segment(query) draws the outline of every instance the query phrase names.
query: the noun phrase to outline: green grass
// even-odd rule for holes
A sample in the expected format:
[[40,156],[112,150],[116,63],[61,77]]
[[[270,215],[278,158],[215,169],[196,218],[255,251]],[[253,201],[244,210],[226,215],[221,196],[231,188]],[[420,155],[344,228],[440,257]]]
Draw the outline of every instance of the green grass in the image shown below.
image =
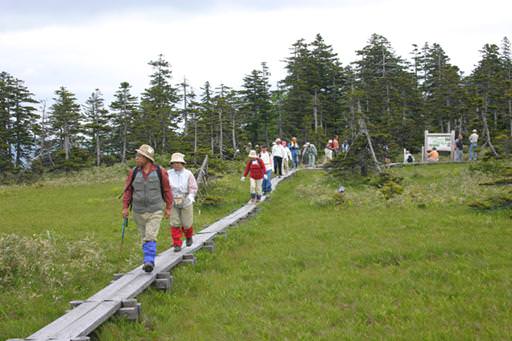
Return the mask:
[[[483,211],[470,208],[467,202],[507,189],[488,186],[478,186],[479,182],[488,180],[486,176],[468,172],[468,165],[434,165],[426,167],[408,167],[391,171],[403,177],[404,193],[387,200],[377,188],[347,182],[343,204],[335,205],[334,194],[340,182],[319,171],[305,171],[284,182],[254,218],[229,231],[227,239],[218,238],[216,253],[199,252],[197,265],[179,267],[173,270],[174,288],[169,294],[150,289],[138,297],[143,307],[142,322],[136,323],[115,319],[104,324],[95,334],[101,340],[294,339],[404,339],[510,339],[512,335],[510,307],[512,276],[512,229],[510,209]],[[81,228],[74,217],[61,217],[57,225],[54,218],[47,217],[44,223],[34,218],[41,232],[51,226],[60,226],[59,234],[80,241],[80,235],[67,235],[76,229],[87,232],[94,243],[111,251],[118,250],[119,226],[108,221],[119,211],[104,212],[109,205],[99,199],[113,193],[112,185],[104,184],[95,189],[63,187],[54,194],[63,193],[69,199],[49,200],[35,212],[54,206],[80,215]],[[41,295],[24,305],[3,294],[0,303],[0,337],[27,336],[37,325],[49,322],[65,308],[64,301],[86,296],[55,299]],[[107,267],[100,274],[92,273],[90,278],[107,282],[114,270],[119,270],[135,259],[128,254],[137,254],[136,234],[129,236],[134,245],[121,256],[105,254]],[[19,220],[29,219],[14,208],[23,203],[22,196],[17,196],[18,203],[0,204],[0,211],[10,207],[12,232],[32,233]],[[198,218],[205,222],[229,210],[226,206],[204,210]],[[246,199],[246,185],[236,184],[238,196],[231,205]],[[97,289],[91,281],[88,289],[65,290],[70,294],[82,294]],[[92,213],[80,211],[80,203],[70,204],[74,195],[80,198]],[[18,311],[17,321],[10,323],[3,320],[3,315]],[[96,226],[93,220],[102,215],[103,226]],[[27,327],[17,334],[13,327]],[[224,180],[223,187],[237,180]]]

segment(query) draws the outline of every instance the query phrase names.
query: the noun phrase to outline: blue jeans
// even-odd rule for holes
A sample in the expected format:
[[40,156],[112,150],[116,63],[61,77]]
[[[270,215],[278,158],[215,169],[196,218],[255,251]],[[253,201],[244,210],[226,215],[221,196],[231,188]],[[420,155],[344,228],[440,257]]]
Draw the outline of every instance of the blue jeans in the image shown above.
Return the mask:
[[477,154],[476,149],[477,147],[477,143],[470,143],[469,150],[469,160],[477,160]]
[[272,169],[271,171],[270,169],[266,171],[267,179],[264,179],[262,185],[262,189],[263,193],[267,193],[271,192],[272,188],[271,183],[271,177]]
[[298,167],[299,161],[299,157],[298,153],[295,149],[293,150],[292,151],[292,157],[293,167],[296,168]]

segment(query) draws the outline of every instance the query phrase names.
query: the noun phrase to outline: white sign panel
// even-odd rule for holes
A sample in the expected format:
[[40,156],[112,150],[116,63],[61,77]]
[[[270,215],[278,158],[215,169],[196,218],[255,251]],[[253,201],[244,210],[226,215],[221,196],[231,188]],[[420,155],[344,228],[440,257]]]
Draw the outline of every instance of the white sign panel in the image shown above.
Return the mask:
[[448,151],[448,152],[452,151],[452,135],[450,134],[428,134],[426,137],[426,146],[427,150],[435,147],[438,151]]

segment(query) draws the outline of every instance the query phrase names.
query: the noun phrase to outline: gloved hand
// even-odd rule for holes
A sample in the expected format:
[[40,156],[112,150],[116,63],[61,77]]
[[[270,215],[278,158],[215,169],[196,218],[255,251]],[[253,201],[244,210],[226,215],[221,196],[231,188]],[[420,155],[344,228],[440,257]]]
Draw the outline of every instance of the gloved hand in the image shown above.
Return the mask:
[[243,175],[240,180],[243,182],[244,180],[245,182],[245,178]]
[[187,197],[189,201],[189,202],[194,203],[195,201],[195,199],[193,195],[191,194],[190,193]]

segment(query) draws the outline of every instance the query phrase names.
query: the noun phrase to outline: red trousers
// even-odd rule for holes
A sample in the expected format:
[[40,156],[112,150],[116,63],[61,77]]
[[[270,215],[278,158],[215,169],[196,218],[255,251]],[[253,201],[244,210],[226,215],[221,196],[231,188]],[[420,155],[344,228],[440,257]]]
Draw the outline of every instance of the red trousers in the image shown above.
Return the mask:
[[182,246],[182,231],[184,234],[186,239],[187,238],[192,238],[193,234],[193,228],[191,225],[191,227],[187,229],[183,227],[171,227],[171,234],[173,241],[173,245],[176,246]]

